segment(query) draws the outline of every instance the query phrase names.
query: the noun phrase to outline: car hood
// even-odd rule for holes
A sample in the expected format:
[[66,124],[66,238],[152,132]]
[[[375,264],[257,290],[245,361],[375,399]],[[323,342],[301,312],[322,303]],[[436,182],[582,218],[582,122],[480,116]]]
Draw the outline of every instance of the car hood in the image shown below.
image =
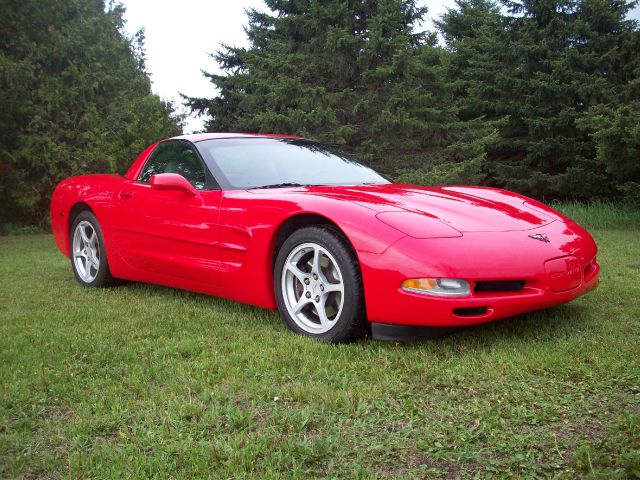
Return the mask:
[[527,204],[527,198],[518,194],[502,190],[482,187],[422,187],[404,184],[387,184],[381,185],[346,186],[334,187],[305,187],[307,193],[331,197],[356,203],[380,213],[397,211],[415,213],[431,220],[437,220],[462,232],[492,232],[529,230],[541,227],[560,218],[551,212],[544,212]]

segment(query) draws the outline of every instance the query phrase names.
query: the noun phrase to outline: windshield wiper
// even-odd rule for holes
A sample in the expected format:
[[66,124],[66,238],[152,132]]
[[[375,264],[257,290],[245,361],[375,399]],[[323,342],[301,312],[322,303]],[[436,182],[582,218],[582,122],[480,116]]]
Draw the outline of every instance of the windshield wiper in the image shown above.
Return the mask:
[[299,183],[293,182],[282,182],[284,183],[271,184],[259,186],[256,186],[247,188],[247,190],[256,189],[265,189],[276,188],[295,187],[308,186]]

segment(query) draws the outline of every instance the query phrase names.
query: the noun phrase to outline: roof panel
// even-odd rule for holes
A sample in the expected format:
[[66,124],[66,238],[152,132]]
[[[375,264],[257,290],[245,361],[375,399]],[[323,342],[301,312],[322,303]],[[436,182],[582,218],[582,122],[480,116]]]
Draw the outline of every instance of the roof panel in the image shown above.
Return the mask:
[[255,133],[195,133],[193,134],[189,134],[172,137],[172,139],[184,139],[193,142],[197,142],[205,140],[228,138],[251,137],[260,137],[283,138],[303,138],[296,136],[279,134]]

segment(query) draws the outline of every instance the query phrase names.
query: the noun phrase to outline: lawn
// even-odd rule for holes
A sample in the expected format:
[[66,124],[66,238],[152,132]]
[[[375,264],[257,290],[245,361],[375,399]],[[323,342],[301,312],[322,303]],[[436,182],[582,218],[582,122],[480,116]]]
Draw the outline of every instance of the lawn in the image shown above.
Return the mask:
[[334,347],[288,333],[276,313],[215,298],[137,283],[101,290],[82,289],[74,280],[68,261],[55,248],[51,235],[0,236],[0,478],[279,478],[335,477],[340,478],[634,478],[640,476],[640,227],[637,209],[618,213],[567,205],[565,209],[591,228],[600,248],[603,281],[597,290],[565,306],[410,345],[367,341]]

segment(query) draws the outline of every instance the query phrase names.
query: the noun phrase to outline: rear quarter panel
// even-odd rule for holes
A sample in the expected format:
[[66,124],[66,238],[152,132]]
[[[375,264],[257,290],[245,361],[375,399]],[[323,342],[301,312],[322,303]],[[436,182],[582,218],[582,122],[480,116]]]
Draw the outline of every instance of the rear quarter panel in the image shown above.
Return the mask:
[[61,182],[54,191],[50,206],[51,226],[56,245],[65,256],[70,257],[70,228],[76,208],[86,205],[96,216],[102,229],[107,249],[107,255],[109,255],[110,238],[111,234],[109,227],[109,208],[112,203],[115,193],[122,184],[122,178],[117,175],[87,175],[70,178]]

